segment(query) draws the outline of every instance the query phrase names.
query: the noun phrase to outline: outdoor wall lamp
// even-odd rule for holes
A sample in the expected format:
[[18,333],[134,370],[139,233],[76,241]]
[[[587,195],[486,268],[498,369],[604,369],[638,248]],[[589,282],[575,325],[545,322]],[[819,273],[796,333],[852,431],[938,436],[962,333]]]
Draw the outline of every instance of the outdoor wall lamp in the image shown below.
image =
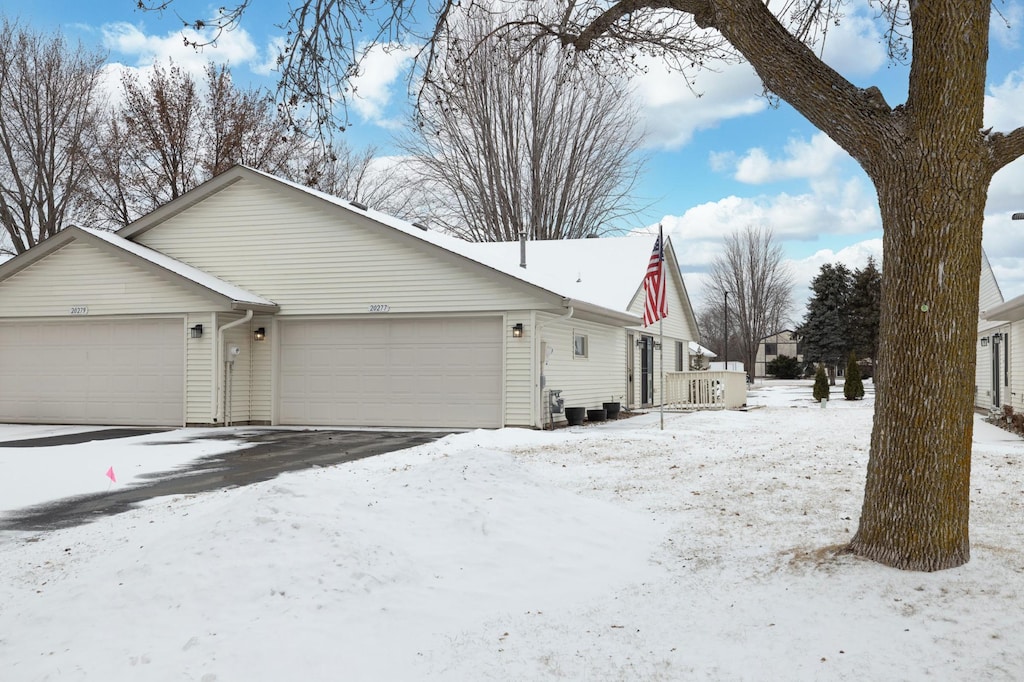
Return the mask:
[[980,341],[982,347],[987,347],[989,343],[989,337],[982,337]]
[[524,335],[524,326],[522,323],[518,323],[512,326],[512,334],[513,338],[522,338]]
[[254,332],[254,341],[264,341],[266,338],[266,332],[264,327],[259,327]]
[[190,328],[190,338],[201,338],[203,334],[203,324],[197,324]]

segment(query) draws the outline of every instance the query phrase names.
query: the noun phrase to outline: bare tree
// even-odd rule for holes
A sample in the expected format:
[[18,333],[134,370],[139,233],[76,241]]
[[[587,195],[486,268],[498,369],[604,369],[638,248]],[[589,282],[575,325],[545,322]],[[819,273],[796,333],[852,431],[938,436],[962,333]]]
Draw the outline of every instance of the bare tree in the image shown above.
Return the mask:
[[771,230],[765,227],[749,227],[735,232],[725,238],[723,252],[712,263],[709,273],[710,280],[709,295],[724,302],[725,292],[729,292],[730,330],[735,325],[737,344],[747,372],[753,376],[759,343],[765,337],[781,328],[790,308],[792,298],[793,280],[781,247],[775,239]]
[[630,195],[643,163],[639,153],[641,132],[635,124],[637,112],[623,77],[603,75],[585,63],[572,60],[554,44],[536,45],[525,48],[512,39],[481,42],[501,26],[500,17],[467,18],[460,22],[459,41],[450,47],[460,53],[446,59],[447,68],[426,86],[420,109],[420,124],[404,143],[407,151],[416,158],[416,169],[432,196],[432,219],[459,236],[474,241],[509,241],[524,233],[535,239],[581,238],[602,231],[636,212]]
[[62,229],[68,221],[85,218],[81,189],[87,177],[88,142],[96,123],[99,94],[98,84],[105,57],[102,53],[68,46],[60,35],[46,36],[4,19],[2,29],[6,44],[0,54],[0,218],[5,238],[0,241],[0,253],[11,255],[21,253]]
[[187,71],[171,62],[167,68],[156,63],[145,82],[135,72],[126,72],[122,79],[124,102],[120,113],[123,146],[120,158],[125,165],[123,175],[144,203],[136,209],[141,213],[147,212],[183,194],[204,180],[202,153],[203,133],[200,90],[195,80]]
[[[715,292],[711,292],[711,297],[704,304],[697,315],[698,327],[700,331],[700,344],[716,354],[715,362],[736,361],[741,359],[741,353],[737,344],[738,332],[734,305],[730,305],[730,310],[727,316],[724,297]],[[728,353],[725,352],[726,334],[726,316],[729,320],[728,333]]]
[[308,184],[311,161],[316,155],[316,143],[308,137],[295,133],[268,93],[235,87],[228,66],[208,63],[202,84],[188,72],[171,62],[167,67],[156,65],[146,80],[131,72],[123,76],[124,103],[112,112],[101,125],[91,158],[96,181],[91,185],[91,198],[98,214],[108,223],[123,225],[171,200],[233,165],[242,164]]
[[416,219],[421,212],[422,197],[417,186],[419,181],[409,168],[409,159],[402,157],[382,157],[375,146],[358,149],[351,148],[343,141],[336,141],[326,149],[311,145],[309,154],[297,159],[286,175],[308,186],[332,195],[361,203],[373,208],[402,218]]
[[[973,365],[984,208],[993,174],[1024,154],[1024,126],[1005,133],[985,128],[983,117],[992,0],[867,0],[894,57],[910,61],[907,102],[891,107],[877,87],[858,87],[823,61],[815,49],[850,0],[676,0],[555,0],[522,4],[523,14],[509,26],[540,41],[548,37],[597,58],[646,51],[697,68],[719,58],[741,57],[753,66],[768,92],[784,100],[852,156],[872,179],[879,198],[886,266],[883,274],[878,379],[882,387],[900,387],[878,394],[860,525],[848,548],[861,556],[904,569],[941,570],[969,561],[970,466],[973,423]],[[283,56],[281,89],[290,104],[319,102],[317,111],[330,117],[347,77],[359,68],[361,50],[355,36],[365,18],[373,33],[388,42],[422,17],[411,0],[385,0],[371,17],[360,0],[306,0],[293,10],[288,23],[290,43]],[[486,11],[491,2],[437,2],[437,21],[422,63],[429,79],[436,47],[445,45],[447,18],[453,5]]]

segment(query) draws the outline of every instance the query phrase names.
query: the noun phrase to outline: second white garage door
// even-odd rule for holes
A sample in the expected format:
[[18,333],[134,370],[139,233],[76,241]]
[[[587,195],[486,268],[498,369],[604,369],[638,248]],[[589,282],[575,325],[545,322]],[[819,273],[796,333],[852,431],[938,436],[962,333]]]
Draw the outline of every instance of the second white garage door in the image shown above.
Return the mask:
[[502,363],[502,318],[482,318],[283,321],[279,324],[280,346],[278,420],[282,424],[423,427],[501,427]]

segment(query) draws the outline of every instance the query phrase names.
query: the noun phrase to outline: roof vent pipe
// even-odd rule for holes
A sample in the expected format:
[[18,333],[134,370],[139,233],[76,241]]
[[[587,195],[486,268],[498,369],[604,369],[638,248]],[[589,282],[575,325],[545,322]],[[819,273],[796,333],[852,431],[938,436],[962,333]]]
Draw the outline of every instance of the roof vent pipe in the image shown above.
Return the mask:
[[526,262],[526,234],[525,230],[521,230],[519,234],[520,248],[520,267],[525,269],[527,267]]

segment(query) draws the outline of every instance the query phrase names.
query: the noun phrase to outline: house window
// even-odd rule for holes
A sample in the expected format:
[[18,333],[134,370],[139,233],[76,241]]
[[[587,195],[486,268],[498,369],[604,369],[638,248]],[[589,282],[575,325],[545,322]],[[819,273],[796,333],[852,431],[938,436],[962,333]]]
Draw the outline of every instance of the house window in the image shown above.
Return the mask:
[[675,371],[684,371],[684,347],[682,341],[676,341],[676,354]]
[[578,333],[574,333],[573,342],[573,347],[574,357],[581,358],[586,358],[588,355],[588,339],[586,335]]
[[773,355],[771,356],[777,355],[777,343],[765,343],[765,356]]

